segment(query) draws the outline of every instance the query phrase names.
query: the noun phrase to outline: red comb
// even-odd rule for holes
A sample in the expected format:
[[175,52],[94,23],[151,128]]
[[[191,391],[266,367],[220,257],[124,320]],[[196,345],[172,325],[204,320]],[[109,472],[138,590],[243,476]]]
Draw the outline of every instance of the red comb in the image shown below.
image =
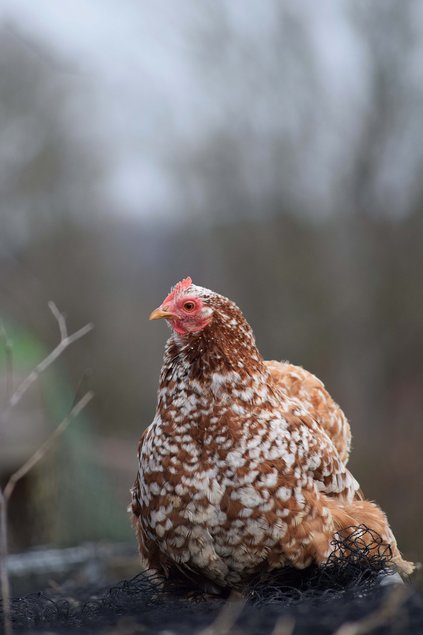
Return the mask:
[[185,290],[189,288],[192,284],[192,280],[189,276],[176,284],[171,290],[171,291],[165,299],[162,304],[164,305],[166,303],[172,301],[175,296],[176,295]]

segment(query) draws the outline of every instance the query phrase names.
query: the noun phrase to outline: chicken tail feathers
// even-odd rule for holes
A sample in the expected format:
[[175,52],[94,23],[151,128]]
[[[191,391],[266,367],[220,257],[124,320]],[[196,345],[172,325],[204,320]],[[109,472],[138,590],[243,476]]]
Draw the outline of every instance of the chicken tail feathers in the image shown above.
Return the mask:
[[[381,556],[387,559],[388,564],[404,576],[410,575],[415,570],[415,564],[403,559],[398,547],[393,533],[390,528],[385,514],[375,503],[364,500],[355,500],[342,506],[338,504],[331,504],[331,511],[336,531],[340,539],[345,539],[344,545],[351,543],[351,547],[346,547],[347,556],[352,555],[353,545],[372,556]],[[355,541],[351,540],[352,532],[357,532],[357,527],[363,529],[359,535],[355,534]]]

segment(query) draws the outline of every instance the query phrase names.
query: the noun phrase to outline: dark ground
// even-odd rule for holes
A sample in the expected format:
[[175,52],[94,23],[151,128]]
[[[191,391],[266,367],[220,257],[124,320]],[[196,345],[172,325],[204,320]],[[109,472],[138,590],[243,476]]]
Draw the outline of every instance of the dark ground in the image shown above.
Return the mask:
[[142,574],[114,586],[97,589],[91,587],[49,590],[23,596],[13,600],[13,624],[15,633],[82,634],[132,635],[139,634],[222,635],[226,633],[276,635],[363,635],[369,633],[376,635],[418,635],[423,632],[423,595],[411,584],[394,583],[389,568],[389,554],[374,534],[374,543],[380,547],[373,556],[364,546],[363,532],[368,532],[367,528],[355,528],[348,541],[338,542],[328,564],[323,567],[311,567],[303,572],[285,569],[266,578],[256,577],[242,596],[207,596],[185,579],[173,578],[162,589],[156,579]]

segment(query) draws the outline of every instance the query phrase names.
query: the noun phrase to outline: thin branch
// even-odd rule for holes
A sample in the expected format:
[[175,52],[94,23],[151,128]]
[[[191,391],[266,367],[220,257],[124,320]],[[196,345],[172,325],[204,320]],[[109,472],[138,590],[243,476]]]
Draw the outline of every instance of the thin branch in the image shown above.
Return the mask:
[[7,568],[8,545],[7,540],[7,513],[8,503],[16,485],[45,455],[50,449],[56,439],[63,434],[69,425],[87,405],[93,397],[93,392],[89,391],[73,406],[69,413],[61,422],[50,436],[42,445],[9,479],[3,491],[0,488],[0,573],[1,593],[3,613],[3,623],[5,635],[12,635],[11,611],[10,600],[10,586]]
[[60,332],[61,340],[65,339],[68,336],[67,331],[66,320],[65,315],[60,312],[56,304],[52,301],[48,301],[48,305],[53,315],[56,319],[58,323]]
[[75,417],[84,409],[94,396],[93,391],[88,391],[73,407],[69,413],[55,429],[45,442],[34,453],[9,479],[3,491],[6,503],[8,502],[16,485],[44,456],[50,449],[54,442],[66,429]]
[[217,616],[214,622],[205,628],[198,631],[197,635],[226,635],[230,633],[236,621],[240,615],[246,603],[246,600],[236,593],[232,593],[228,600],[224,605],[222,609]]
[[5,410],[8,411],[19,403],[25,393],[30,387],[47,368],[62,354],[64,350],[74,342],[84,336],[93,329],[93,324],[89,323],[74,333],[69,335],[67,330],[65,317],[57,308],[54,302],[49,302],[49,307],[58,323],[60,334],[60,341],[53,351],[38,364],[21,383],[11,396]]
[[[44,456],[50,449],[54,442],[66,429],[73,420],[87,405],[93,397],[93,391],[86,392],[83,397],[77,400],[81,390],[82,380],[81,380],[70,412],[61,422],[50,436],[34,454],[11,476],[3,491],[0,487],[0,581],[3,617],[4,635],[12,635],[11,609],[10,602],[10,586],[7,568],[8,545],[7,540],[7,511],[8,503],[16,485]],[[20,402],[23,396],[30,387],[39,377],[61,354],[66,348],[92,330],[93,324],[88,324],[72,334],[68,334],[65,317],[58,309],[54,302],[49,302],[49,307],[58,323],[60,335],[60,342],[29,374],[12,394],[12,376],[13,362],[11,344],[7,337],[5,329],[1,325],[0,334],[5,342],[6,362],[10,379],[7,392],[8,403],[0,414],[3,416]]]
[[271,635],[292,635],[294,631],[295,625],[295,621],[293,617],[283,617],[285,618],[280,618],[277,622]]
[[[2,601],[4,634],[7,635],[12,635],[12,629],[10,605],[10,587],[7,566],[8,541],[7,530],[7,502],[0,487],[0,585]],[[4,343],[6,374],[6,399],[9,399],[13,389],[13,360],[12,343],[8,336],[5,328],[3,322],[0,323],[0,335]]]
[[7,533],[7,502],[0,488],[0,574],[1,594],[3,614],[3,619],[4,635],[12,635],[11,613],[10,598],[10,586],[7,568],[7,556],[8,552]]

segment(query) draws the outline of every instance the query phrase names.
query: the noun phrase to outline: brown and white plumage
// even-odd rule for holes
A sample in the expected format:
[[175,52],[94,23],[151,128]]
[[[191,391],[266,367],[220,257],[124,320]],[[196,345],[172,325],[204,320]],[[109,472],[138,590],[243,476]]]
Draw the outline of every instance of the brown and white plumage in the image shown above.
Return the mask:
[[317,378],[301,368],[276,362],[264,362],[256,347],[252,331],[239,309],[233,302],[186,279],[178,284],[150,318],[166,317],[173,331],[167,343],[161,372],[157,410],[153,422],[141,438],[138,451],[139,469],[132,492],[132,513],[141,555],[145,565],[166,574],[173,567],[202,576],[223,587],[239,587],[254,573],[290,565],[301,569],[312,562],[323,563],[329,555],[334,534],[354,525],[365,524],[379,533],[391,548],[397,568],[407,574],[413,566],[402,559],[384,513],[372,502],[361,500],[358,483],[346,467],[350,444],[350,432],[347,420]]
[[343,463],[348,461],[351,445],[351,434],[349,422],[339,405],[333,400],[322,382],[315,375],[301,367],[285,362],[272,360],[265,362],[276,384],[287,397],[298,399],[302,405],[328,435],[332,441]]

